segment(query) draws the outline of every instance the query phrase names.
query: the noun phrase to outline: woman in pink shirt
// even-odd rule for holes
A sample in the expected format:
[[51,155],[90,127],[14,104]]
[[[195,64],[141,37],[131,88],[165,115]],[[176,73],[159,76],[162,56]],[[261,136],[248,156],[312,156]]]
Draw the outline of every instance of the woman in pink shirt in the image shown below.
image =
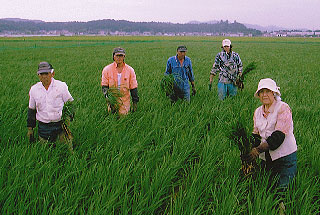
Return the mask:
[[292,113],[289,105],[281,101],[279,88],[276,84],[276,82],[269,78],[259,80],[258,88],[254,96],[260,99],[262,105],[255,110],[253,119],[254,123],[253,135],[255,138],[255,142],[254,147],[247,158],[250,161],[260,157],[262,160],[262,165],[266,170],[271,171],[271,175],[277,177],[272,177],[273,180],[277,180],[275,185],[282,190],[286,188],[291,180],[295,177],[297,169],[297,153],[296,155],[297,148],[296,141],[293,132],[293,126]]
[[[136,76],[134,69],[125,63],[124,61],[126,54],[125,49],[118,47],[113,50],[113,58],[114,62],[108,65],[103,69],[102,74],[102,79],[101,83],[102,87],[102,91],[107,101],[108,107],[108,111],[113,113],[117,113],[120,115],[126,115],[130,110],[130,94],[132,99],[132,112],[137,111],[137,104],[139,100],[137,87],[138,87]],[[116,102],[117,104],[112,103],[112,99],[111,96],[116,90],[119,96],[120,95]]]

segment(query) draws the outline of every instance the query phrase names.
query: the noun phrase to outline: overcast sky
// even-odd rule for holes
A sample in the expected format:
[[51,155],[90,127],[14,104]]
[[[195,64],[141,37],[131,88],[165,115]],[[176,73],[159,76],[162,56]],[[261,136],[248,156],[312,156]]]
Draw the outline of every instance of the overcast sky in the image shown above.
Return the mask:
[[0,0],[0,18],[17,18],[43,20],[48,22],[59,21],[87,21],[103,19],[109,19],[135,21],[152,21],[161,22],[184,23],[191,21],[197,21],[228,20],[232,23],[235,19],[238,22],[248,24],[255,24],[263,26],[268,26],[272,25],[289,28],[306,28],[312,30],[320,30],[320,0],[182,0],[82,0]]

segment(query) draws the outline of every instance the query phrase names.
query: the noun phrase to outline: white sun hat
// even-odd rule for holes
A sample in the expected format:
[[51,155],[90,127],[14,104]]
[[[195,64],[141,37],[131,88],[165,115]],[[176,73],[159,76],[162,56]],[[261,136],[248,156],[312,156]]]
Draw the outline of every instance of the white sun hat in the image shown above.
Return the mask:
[[225,46],[229,46],[230,48],[231,42],[229,39],[224,39],[222,42],[222,46],[224,47]]
[[255,97],[259,98],[258,93],[260,90],[265,88],[270,90],[274,92],[279,98],[281,95],[280,90],[279,92],[280,87],[277,86],[275,81],[269,78],[264,78],[266,79],[261,79],[259,82],[258,87],[254,95]]

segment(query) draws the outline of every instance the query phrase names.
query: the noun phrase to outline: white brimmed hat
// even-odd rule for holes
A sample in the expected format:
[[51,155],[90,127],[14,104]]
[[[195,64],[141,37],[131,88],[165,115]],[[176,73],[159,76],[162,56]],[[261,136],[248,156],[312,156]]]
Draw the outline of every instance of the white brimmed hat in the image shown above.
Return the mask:
[[228,39],[224,39],[222,42],[222,46],[224,47],[225,46],[230,46],[231,45],[231,41]]
[[275,81],[269,78],[265,78],[267,79],[261,79],[259,82],[258,87],[254,95],[255,97],[259,98],[258,93],[260,90],[265,88],[270,90],[277,94],[279,96],[281,96],[280,90],[279,92],[280,87],[277,86]]

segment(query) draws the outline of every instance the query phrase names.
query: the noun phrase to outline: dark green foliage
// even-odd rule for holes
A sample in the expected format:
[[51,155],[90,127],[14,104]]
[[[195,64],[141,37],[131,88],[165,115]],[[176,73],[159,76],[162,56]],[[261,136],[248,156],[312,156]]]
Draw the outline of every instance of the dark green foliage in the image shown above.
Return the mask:
[[255,69],[256,69],[257,65],[256,67],[256,62],[252,61],[254,62],[249,63],[244,69],[241,76],[238,79],[237,77],[236,83],[235,83],[238,88],[242,90],[244,87],[244,82],[245,78],[249,72]]
[[237,145],[242,155],[248,154],[251,150],[252,149],[252,145],[250,140],[250,136],[248,136],[248,133],[244,125],[239,121],[238,120],[231,128],[231,130],[229,138]]
[[[220,49],[222,38],[211,37],[71,37],[0,38],[0,94],[2,98],[0,102],[0,141],[2,145],[0,149],[0,214],[205,214],[277,214],[275,196],[268,188],[268,175],[260,172],[254,180],[242,180],[237,173],[241,166],[237,142],[228,139],[231,126],[230,122],[239,121],[244,130],[251,132],[253,111],[261,104],[253,95],[260,78],[273,77],[281,87],[282,99],[292,107],[295,133],[298,146],[298,174],[285,199],[286,214],[317,214],[320,209],[319,203],[320,145],[319,121],[320,117],[320,91],[314,89],[319,85],[318,68],[320,39],[312,38],[295,39],[289,38],[236,38],[232,40],[243,59],[259,61],[259,72],[252,72],[246,78],[246,88],[234,97],[219,102],[215,87],[211,93],[207,89],[210,68],[213,62],[212,55]],[[76,107],[76,118],[70,126],[74,136],[74,155],[70,154],[65,144],[57,144],[54,149],[37,142],[30,144],[26,137],[26,120],[28,105],[28,89],[39,80],[35,72],[40,61],[49,60],[55,68],[55,78],[67,83]],[[123,46],[128,52],[126,62],[136,70],[140,98],[138,111],[123,118],[105,113],[106,102],[101,93],[101,72],[104,66],[112,62],[111,55],[113,47]],[[159,86],[167,60],[181,42],[187,45],[194,67],[197,91],[190,103],[178,102],[172,105],[168,99],[158,96]],[[239,135],[245,133],[240,129]],[[214,85],[219,81],[214,79]]]
[[119,98],[123,97],[123,95],[118,88],[117,88],[112,87],[108,89],[107,97],[107,101],[109,105],[110,105],[113,110],[118,111],[120,107],[122,104],[122,100]]
[[75,113],[73,102],[67,101],[64,105],[62,112],[62,121],[66,122],[68,120],[72,121],[74,117]]
[[167,95],[171,95],[174,91],[174,76],[171,74],[167,75],[166,75],[161,79],[160,86],[161,90]]
[[243,69],[242,76],[239,78],[241,82],[244,82],[246,75],[251,71],[257,68],[257,64],[254,60],[253,62],[251,62]]
[[31,32],[36,33],[41,31],[68,30],[68,31],[76,34],[81,33],[96,34],[100,31],[113,32],[117,31],[132,32],[137,32],[168,33],[197,32],[220,33],[228,32],[233,33],[237,33],[241,32],[246,34],[261,35],[261,31],[247,28],[245,25],[237,22],[229,23],[228,20],[219,22],[214,24],[208,24],[204,23],[198,24],[178,24],[159,22],[134,22],[123,20],[114,20],[112,19],[98,20],[86,22],[48,22],[20,21],[14,20],[16,21],[0,19],[0,32],[9,31],[17,31],[21,33],[29,33]]
[[245,160],[241,159],[250,153],[252,149],[252,141],[251,136],[249,136],[247,131],[243,123],[239,120],[231,127],[231,131],[229,135],[229,138],[237,145],[240,152],[241,166],[241,174],[244,176],[253,176],[256,171],[257,167],[257,165],[256,161],[249,162]]

